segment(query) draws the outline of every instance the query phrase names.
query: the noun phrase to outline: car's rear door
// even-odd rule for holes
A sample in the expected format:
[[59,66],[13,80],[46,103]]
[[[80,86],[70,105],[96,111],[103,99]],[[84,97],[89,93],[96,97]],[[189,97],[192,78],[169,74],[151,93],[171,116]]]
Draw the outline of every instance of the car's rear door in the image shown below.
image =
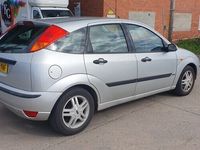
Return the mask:
[[4,84],[12,87],[15,88],[28,91],[31,91],[31,67],[32,53],[29,52],[29,49],[32,42],[46,29],[46,25],[39,25],[34,24],[31,22],[22,22],[20,23],[19,23],[5,34],[1,37],[0,42],[0,84]]
[[126,25],[127,29],[131,36],[134,44],[138,67],[138,75],[136,91],[136,95],[142,94],[155,91],[160,91],[168,89],[170,89],[174,80],[176,71],[177,63],[177,59],[176,52],[166,52],[166,50],[164,50],[167,45],[159,36],[152,31],[144,27],[136,25],[134,25],[128,24],[130,25]]
[[120,24],[109,24],[111,23],[100,24],[90,24],[88,28],[89,28],[88,37],[88,44],[87,53],[84,54],[86,68],[89,80],[98,90],[100,92],[102,103],[109,102],[113,100],[117,100],[133,96],[135,92],[137,73],[137,63],[136,59],[135,54],[130,52],[129,46],[125,35],[123,30]]

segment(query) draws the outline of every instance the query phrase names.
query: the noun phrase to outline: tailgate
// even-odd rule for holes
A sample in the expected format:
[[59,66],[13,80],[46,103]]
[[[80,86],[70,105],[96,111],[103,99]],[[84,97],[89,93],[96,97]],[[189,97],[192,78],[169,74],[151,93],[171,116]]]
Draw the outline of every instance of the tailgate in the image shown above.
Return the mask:
[[31,91],[31,81],[30,70],[30,66],[31,62],[32,54],[14,54],[16,55],[8,54],[0,54],[0,83],[2,83],[12,87],[27,91]]
[[30,74],[31,67],[32,53],[30,53],[29,49],[32,44],[48,26],[45,24],[34,23],[30,21],[23,21],[25,22],[21,22],[16,25],[4,35],[0,38],[0,83],[2,83],[15,88],[27,91],[31,91],[31,72]]

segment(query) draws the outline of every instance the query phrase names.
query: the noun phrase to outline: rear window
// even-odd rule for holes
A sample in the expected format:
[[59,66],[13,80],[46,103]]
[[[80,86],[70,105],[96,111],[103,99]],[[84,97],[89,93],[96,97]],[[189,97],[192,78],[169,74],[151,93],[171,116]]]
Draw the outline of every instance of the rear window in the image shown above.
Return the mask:
[[41,10],[42,14],[44,18],[57,17],[63,17],[72,16],[71,12],[67,10]]
[[46,25],[40,24],[42,25],[30,23],[26,25],[22,24],[18,24],[11,30],[5,35],[0,39],[0,53],[27,53],[28,51],[28,49],[31,44],[48,26]]

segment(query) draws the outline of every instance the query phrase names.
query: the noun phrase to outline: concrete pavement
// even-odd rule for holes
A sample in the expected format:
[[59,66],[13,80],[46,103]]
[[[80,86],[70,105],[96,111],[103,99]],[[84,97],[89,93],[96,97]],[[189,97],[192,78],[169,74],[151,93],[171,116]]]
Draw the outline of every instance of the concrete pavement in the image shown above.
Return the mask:
[[178,97],[165,93],[153,96],[129,103],[105,110],[96,114],[89,127],[82,133],[74,136],[66,137],[61,136],[52,131],[46,122],[33,122],[21,119],[16,116],[0,104],[0,150],[198,150],[200,146],[200,76],[199,76],[193,91],[188,97]]

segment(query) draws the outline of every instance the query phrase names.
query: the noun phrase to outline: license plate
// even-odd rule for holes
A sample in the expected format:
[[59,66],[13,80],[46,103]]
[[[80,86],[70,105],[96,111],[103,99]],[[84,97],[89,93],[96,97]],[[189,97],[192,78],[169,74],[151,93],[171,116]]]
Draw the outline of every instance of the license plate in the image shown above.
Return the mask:
[[0,62],[0,73],[2,73],[7,74],[8,72],[8,64]]

